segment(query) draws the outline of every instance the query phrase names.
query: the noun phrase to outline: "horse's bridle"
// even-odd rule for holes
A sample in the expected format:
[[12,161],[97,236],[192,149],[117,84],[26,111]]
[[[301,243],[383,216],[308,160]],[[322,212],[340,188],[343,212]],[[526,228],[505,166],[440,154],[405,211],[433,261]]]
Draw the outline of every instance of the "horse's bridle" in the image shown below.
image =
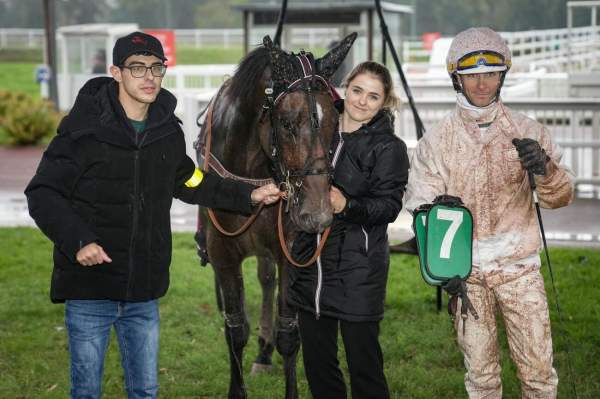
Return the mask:
[[[326,157],[308,158],[301,169],[288,168],[280,155],[281,149],[277,128],[281,125],[293,134],[293,126],[286,120],[276,116],[275,110],[280,101],[288,94],[301,90],[306,94],[308,102],[312,137],[317,137],[320,141],[320,127],[315,98],[313,91],[318,81],[329,89],[329,85],[326,79],[315,73],[314,57],[302,51],[297,55],[292,55],[297,61],[301,76],[289,84],[283,83],[284,89],[278,93],[274,93],[275,79],[271,78],[270,84],[265,90],[265,102],[263,106],[263,112],[267,114],[270,121],[270,154],[274,178],[281,189],[287,193],[287,201],[286,212],[289,211],[290,204],[299,205],[298,190],[302,187],[305,177],[317,175],[327,175],[331,178],[332,170],[329,161]],[[318,161],[324,161],[326,166],[322,168],[313,168]],[[284,79],[280,79],[277,85],[282,85]]]
[[[320,80],[326,87],[330,88],[326,79],[314,73],[314,59],[308,57],[302,52],[296,56],[300,63],[304,76],[291,83],[273,99],[274,89],[273,91],[274,82],[271,78],[271,85],[265,89],[265,103],[263,107],[263,112],[268,113],[271,125],[270,146],[270,153],[275,181],[286,194],[283,198],[287,200],[286,213],[289,209],[290,203],[299,204],[297,192],[302,186],[305,177],[312,175],[332,175],[332,169],[327,158],[324,158],[327,167],[319,169],[310,167],[322,158],[307,159],[302,169],[295,169],[287,168],[280,156],[280,149],[274,109],[284,96],[294,91],[301,89],[307,94],[311,121],[311,133],[320,139],[319,130],[320,129],[315,99],[312,90],[315,86],[316,80]],[[320,255],[325,244],[330,231],[330,226],[325,229],[319,244],[312,257],[304,263],[298,263],[292,257],[286,245],[283,228],[283,206],[281,201],[279,206],[277,226],[280,245],[285,256],[290,263],[297,267],[306,267],[314,263]],[[226,231],[219,223],[212,209],[208,209],[208,215],[216,229],[226,236],[232,237],[243,233],[254,221],[265,205],[261,203],[259,207],[246,221],[243,225],[233,232]],[[212,114],[215,97],[208,106],[207,113],[207,139],[205,147],[204,166],[205,171],[209,171],[209,162],[211,158]],[[296,179],[296,183],[292,184],[290,179]],[[278,122],[282,122],[280,117]]]

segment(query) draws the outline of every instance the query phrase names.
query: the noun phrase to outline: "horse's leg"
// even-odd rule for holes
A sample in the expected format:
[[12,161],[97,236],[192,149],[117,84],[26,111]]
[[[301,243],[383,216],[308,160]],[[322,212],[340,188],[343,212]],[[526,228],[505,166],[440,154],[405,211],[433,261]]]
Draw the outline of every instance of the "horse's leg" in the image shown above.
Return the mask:
[[275,262],[270,257],[257,257],[257,272],[259,281],[262,288],[262,302],[259,337],[258,336],[259,353],[252,366],[252,374],[263,372],[270,372],[272,368],[272,354],[274,349],[273,340],[273,315],[276,272]]
[[246,399],[246,390],[243,377],[243,350],[248,341],[249,335],[249,324],[245,314],[244,304],[243,281],[241,266],[242,257],[229,250],[225,256],[213,256],[213,262],[214,268],[221,288],[224,308],[225,326],[225,335],[229,350],[230,364],[230,382],[228,399]]
[[223,295],[221,289],[221,287],[217,273],[214,267],[213,268],[214,273],[214,277],[215,297],[219,312],[223,313]]
[[297,399],[298,395],[296,373],[296,361],[300,343],[297,315],[297,311],[287,303],[288,278],[287,267],[283,261],[279,261],[279,268],[278,314],[276,322],[276,348],[283,358],[286,387],[285,399]]

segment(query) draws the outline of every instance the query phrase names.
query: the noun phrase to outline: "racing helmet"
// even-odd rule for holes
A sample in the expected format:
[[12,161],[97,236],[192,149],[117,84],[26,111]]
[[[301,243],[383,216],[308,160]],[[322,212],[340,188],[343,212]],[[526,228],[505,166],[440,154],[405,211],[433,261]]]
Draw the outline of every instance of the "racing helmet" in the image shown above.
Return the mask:
[[458,75],[494,72],[498,71],[501,72],[501,81],[498,91],[498,95],[503,83],[506,73],[511,68],[511,56],[510,51],[504,40],[498,33],[487,27],[478,27],[468,29],[456,35],[451,44],[446,61],[447,70],[452,80],[455,91],[463,92]]

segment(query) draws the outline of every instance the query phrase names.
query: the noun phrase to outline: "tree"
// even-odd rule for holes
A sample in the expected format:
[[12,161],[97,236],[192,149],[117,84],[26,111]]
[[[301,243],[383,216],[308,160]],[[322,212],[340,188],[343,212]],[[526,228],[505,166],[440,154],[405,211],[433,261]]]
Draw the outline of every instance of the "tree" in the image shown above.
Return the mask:
[[231,9],[234,4],[242,4],[242,2],[233,0],[205,0],[196,10],[195,20],[197,28],[238,28],[242,27],[242,12]]
[[169,1],[161,0],[119,0],[113,9],[111,15],[111,20],[115,22],[135,22],[143,28],[163,28],[167,29],[184,28],[196,28],[195,23],[195,17],[197,8],[201,6],[204,2],[203,0],[173,0]]

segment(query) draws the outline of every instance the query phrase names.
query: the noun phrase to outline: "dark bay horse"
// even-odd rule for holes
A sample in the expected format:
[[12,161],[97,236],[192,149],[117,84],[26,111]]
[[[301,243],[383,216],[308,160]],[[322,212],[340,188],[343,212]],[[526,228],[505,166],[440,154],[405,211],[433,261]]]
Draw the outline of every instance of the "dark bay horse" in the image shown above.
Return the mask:
[[[295,231],[322,232],[332,221],[332,210],[329,200],[330,174],[328,151],[339,115],[333,105],[332,93],[328,81],[344,59],[357,36],[352,33],[322,58],[315,60],[311,53],[290,54],[278,48],[266,36],[262,46],[255,49],[243,59],[233,77],[224,83],[209,107],[210,117],[203,124],[196,147],[200,165],[205,155],[206,134],[210,127],[212,171],[260,185],[270,178],[288,191],[284,224],[289,247]],[[205,228],[206,247],[219,286],[225,322],[225,337],[228,345],[231,369],[229,398],[246,398],[242,365],[243,350],[249,338],[249,325],[246,315],[241,263],[247,256],[257,256],[258,274],[263,293],[259,337],[259,352],[252,370],[259,370],[270,366],[274,347],[283,357],[287,399],[297,398],[296,371],[296,358],[299,346],[296,312],[286,302],[287,279],[286,262],[278,240],[276,224],[277,206],[264,208],[253,224],[241,235],[229,237],[219,232],[207,218],[206,209],[199,210],[201,223]],[[215,210],[216,219],[225,230],[234,231],[248,218]],[[273,306],[276,282],[278,283],[277,312],[275,318]]]

